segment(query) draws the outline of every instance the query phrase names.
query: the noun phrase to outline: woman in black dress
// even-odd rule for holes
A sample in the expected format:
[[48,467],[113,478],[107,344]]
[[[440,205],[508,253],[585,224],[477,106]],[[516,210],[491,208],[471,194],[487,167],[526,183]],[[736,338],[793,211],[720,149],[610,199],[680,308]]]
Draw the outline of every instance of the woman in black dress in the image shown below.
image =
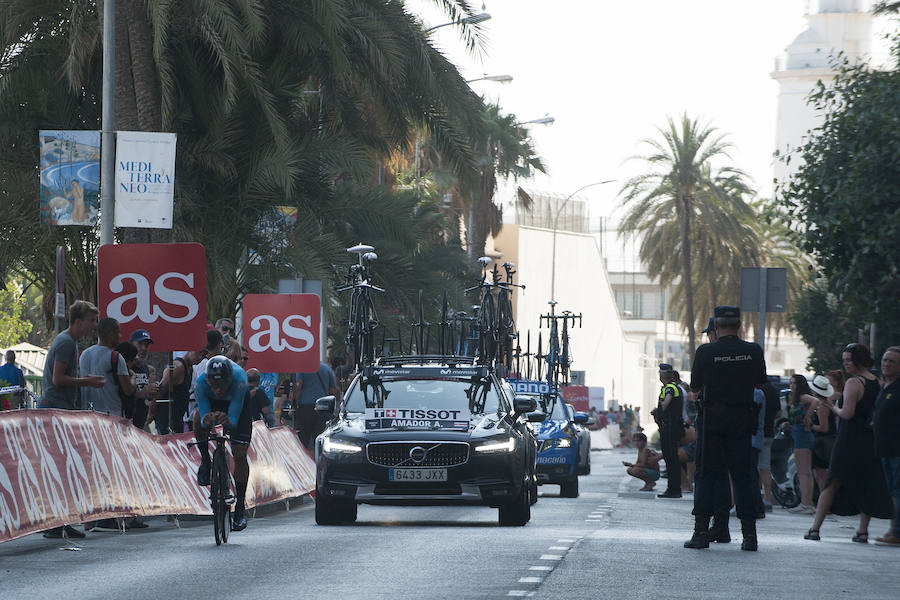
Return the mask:
[[873,431],[870,424],[874,403],[880,389],[877,379],[868,370],[873,364],[873,359],[867,347],[860,344],[849,344],[842,353],[842,363],[848,376],[844,389],[842,406],[834,407],[829,399],[823,401],[841,420],[831,458],[826,485],[820,496],[815,515],[813,526],[804,537],[811,540],[820,540],[819,531],[826,515],[830,512],[841,515],[860,515],[859,526],[853,542],[868,543],[868,528],[871,517],[890,519],[893,515],[892,501],[888,493],[883,471],[875,455]]

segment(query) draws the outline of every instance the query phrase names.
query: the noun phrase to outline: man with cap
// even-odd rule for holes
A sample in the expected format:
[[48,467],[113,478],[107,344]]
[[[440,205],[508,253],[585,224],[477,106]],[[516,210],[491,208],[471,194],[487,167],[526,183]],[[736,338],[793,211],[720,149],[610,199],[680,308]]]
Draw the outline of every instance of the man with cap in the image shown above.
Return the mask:
[[740,310],[733,306],[718,306],[714,312],[717,341],[698,347],[694,358],[691,381],[691,390],[703,393],[703,472],[697,475],[693,514],[695,518],[694,535],[684,546],[688,548],[709,548],[709,522],[715,511],[716,481],[726,473],[730,474],[734,490],[737,517],[741,520],[743,539],[741,550],[756,551],[758,546],[756,534],[756,501],[759,491],[754,486],[751,438],[757,427],[757,416],[754,410],[754,389],[765,385],[767,380],[763,351],[759,345],[742,340],[737,336],[740,329]]
[[[712,483],[714,508],[711,526],[708,531],[707,538],[705,542],[730,543],[729,512],[732,507],[732,496],[731,485],[727,470],[718,470]],[[702,403],[703,393],[701,389],[696,394],[695,402],[697,414],[694,422],[697,435],[695,454],[695,481],[703,471],[703,443],[704,435]],[[715,328],[715,318],[710,318],[707,327],[700,332],[707,335],[710,343],[716,342],[718,338]],[[692,547],[688,541],[684,546]]]
[[137,349],[137,355],[131,368],[135,376],[135,384],[134,405],[131,417],[134,425],[139,428],[143,428],[146,424],[150,405],[156,394],[158,387],[156,383],[155,368],[147,363],[150,345],[153,341],[148,331],[144,329],[138,329],[130,335],[129,340]]
[[671,364],[661,363],[659,367],[659,380],[663,384],[659,396],[659,401],[656,411],[657,421],[659,425],[660,443],[668,475],[666,492],[657,495],[661,498],[681,498],[681,466],[678,456],[678,445],[684,433],[682,416],[684,399],[682,390],[675,383],[675,372]]

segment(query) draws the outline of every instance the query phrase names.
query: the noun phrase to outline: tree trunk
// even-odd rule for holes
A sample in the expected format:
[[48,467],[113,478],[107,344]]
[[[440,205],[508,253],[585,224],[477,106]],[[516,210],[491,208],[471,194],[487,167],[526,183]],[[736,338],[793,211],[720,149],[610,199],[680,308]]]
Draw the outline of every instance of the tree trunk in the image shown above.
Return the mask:
[[694,356],[696,348],[695,319],[691,260],[690,237],[690,199],[681,197],[680,202],[682,206],[681,224],[683,276],[685,285],[685,295],[686,317],[689,339],[689,354],[692,361]]

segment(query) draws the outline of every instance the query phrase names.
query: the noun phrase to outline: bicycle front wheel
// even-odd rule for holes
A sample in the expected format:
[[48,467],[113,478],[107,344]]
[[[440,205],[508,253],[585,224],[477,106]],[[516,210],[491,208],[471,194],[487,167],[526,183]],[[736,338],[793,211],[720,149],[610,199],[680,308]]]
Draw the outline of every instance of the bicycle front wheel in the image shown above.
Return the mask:
[[496,349],[496,338],[494,308],[494,300],[492,295],[488,291],[483,296],[478,315],[479,353],[480,362],[483,364],[489,364],[494,360]]
[[227,502],[227,498],[229,490],[229,474],[227,461],[224,450],[217,448],[214,454],[212,468],[210,494],[212,508],[215,540],[217,545],[227,542],[229,508]]

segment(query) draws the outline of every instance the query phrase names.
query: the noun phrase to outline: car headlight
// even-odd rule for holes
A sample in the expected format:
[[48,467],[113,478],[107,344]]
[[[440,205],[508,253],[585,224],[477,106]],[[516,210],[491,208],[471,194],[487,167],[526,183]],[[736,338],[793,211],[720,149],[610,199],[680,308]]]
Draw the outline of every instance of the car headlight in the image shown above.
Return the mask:
[[516,441],[514,437],[510,437],[506,440],[501,442],[488,442],[474,448],[476,452],[488,453],[507,452],[513,452],[515,449],[515,445]]
[[330,437],[325,437],[323,440],[323,451],[326,453],[348,454],[360,452],[362,450],[361,446],[351,442],[342,440],[340,441],[335,440]]
[[568,448],[572,446],[572,442],[570,438],[559,438],[556,443],[556,447],[561,448]]

